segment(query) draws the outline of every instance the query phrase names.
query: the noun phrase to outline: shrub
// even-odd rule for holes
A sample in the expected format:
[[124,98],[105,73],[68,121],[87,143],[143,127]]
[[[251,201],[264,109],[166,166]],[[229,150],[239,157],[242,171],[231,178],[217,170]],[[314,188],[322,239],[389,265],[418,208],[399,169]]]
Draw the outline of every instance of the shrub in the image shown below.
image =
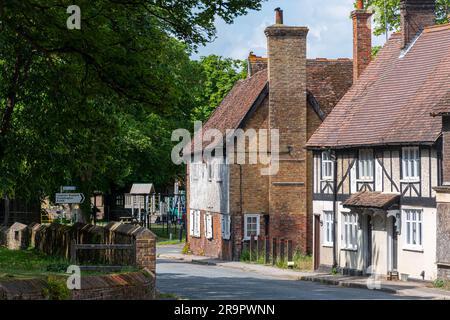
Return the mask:
[[446,284],[445,280],[441,279],[437,279],[433,282],[433,286],[437,288],[444,288]]
[[43,289],[43,295],[49,300],[69,300],[71,295],[70,292],[71,291],[67,288],[66,281],[63,279],[51,276],[47,278],[47,283],[46,288]]
[[185,254],[189,254],[191,253],[189,243],[185,243],[184,248],[183,246],[182,253]]

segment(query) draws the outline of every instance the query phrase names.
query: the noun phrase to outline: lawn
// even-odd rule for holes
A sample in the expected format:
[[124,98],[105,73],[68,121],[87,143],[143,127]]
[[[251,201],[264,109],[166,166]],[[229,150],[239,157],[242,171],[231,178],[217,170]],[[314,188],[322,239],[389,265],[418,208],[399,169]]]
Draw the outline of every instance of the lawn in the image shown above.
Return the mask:
[[[175,226],[169,224],[169,228],[167,228],[167,224],[152,224],[150,228],[150,229],[157,237],[157,244],[160,245],[164,245],[184,243],[186,235],[185,230],[183,230],[182,239],[181,243],[179,240],[180,232],[180,225]],[[172,233],[172,239],[170,239],[170,233]]]
[[[67,275],[66,270],[70,264],[67,260],[60,257],[48,256],[34,249],[20,250],[11,250],[1,247],[0,248],[0,279],[21,279],[41,277],[45,277],[53,275]],[[114,272],[102,271],[82,271],[82,275],[99,275],[115,273],[124,273],[139,270],[135,267],[131,266],[125,266],[119,271]]]
[[1,247],[0,248],[0,279],[5,278],[31,278],[43,276],[64,274],[69,264],[67,261],[61,258],[57,257],[48,256],[33,249],[21,250],[11,250]]

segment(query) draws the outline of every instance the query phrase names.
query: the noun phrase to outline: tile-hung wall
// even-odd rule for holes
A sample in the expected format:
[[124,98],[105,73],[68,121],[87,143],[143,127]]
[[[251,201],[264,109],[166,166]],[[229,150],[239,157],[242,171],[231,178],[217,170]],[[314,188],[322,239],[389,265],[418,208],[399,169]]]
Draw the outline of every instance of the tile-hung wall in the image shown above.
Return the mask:
[[[435,263],[436,257],[436,202],[433,187],[439,185],[441,178],[441,157],[436,147],[424,146],[407,146],[403,147],[352,149],[336,151],[337,161],[337,241],[339,266],[346,269],[365,271],[372,264],[378,273],[384,275],[395,269],[411,278],[424,279],[435,279],[437,270]],[[333,208],[334,168],[330,155],[325,151],[314,151],[313,213],[320,216],[321,225],[320,265],[332,266],[333,261],[333,244],[329,237]],[[368,231],[368,216],[343,207],[342,203],[352,195],[361,191],[377,191],[400,194],[400,207],[388,213],[381,210],[371,218],[371,232]],[[371,241],[371,251],[368,245]]]

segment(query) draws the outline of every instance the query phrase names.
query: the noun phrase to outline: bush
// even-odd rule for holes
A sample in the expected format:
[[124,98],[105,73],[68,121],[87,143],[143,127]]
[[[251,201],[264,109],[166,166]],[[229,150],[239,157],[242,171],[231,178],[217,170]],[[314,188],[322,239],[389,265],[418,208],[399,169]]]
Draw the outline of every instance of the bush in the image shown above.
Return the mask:
[[47,278],[47,284],[46,288],[43,289],[43,295],[49,300],[69,300],[71,295],[70,291],[67,287],[65,279],[50,276],[50,277]]
[[189,243],[185,243],[184,248],[183,246],[182,253],[185,254],[190,254],[191,250],[190,252],[190,248]]
[[436,279],[435,281],[434,279],[433,286],[436,288],[444,288],[446,283],[445,284],[445,280],[440,279]]

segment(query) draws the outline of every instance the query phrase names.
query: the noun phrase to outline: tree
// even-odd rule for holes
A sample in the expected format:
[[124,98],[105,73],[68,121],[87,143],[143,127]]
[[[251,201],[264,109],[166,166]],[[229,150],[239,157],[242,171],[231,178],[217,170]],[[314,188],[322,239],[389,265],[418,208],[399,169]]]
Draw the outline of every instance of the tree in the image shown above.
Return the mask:
[[[374,15],[375,24],[374,35],[380,35],[386,33],[386,22],[388,25],[388,31],[398,31],[400,27],[400,0],[366,0],[365,2],[367,7],[375,10],[375,17]],[[449,22],[448,18],[448,14],[450,14],[450,0],[436,0],[436,4],[437,24],[445,23]]]
[[198,106],[194,111],[193,116],[194,120],[205,121],[233,87],[237,80],[246,78],[247,74],[247,65],[245,61],[228,58],[224,58],[216,55],[210,55],[201,58],[199,62],[203,71],[204,80],[202,85],[203,89],[198,100]]
[[[154,142],[142,155],[148,157],[150,162],[165,166],[159,153],[147,153],[157,149],[157,143],[167,140],[167,131],[189,118],[199,89],[198,66],[190,61],[188,53],[197,46],[213,39],[215,34],[214,20],[217,16],[229,23],[237,16],[260,7],[261,0],[193,0],[179,1],[121,0],[77,1],[82,15],[81,30],[67,30],[67,3],[61,0],[0,0],[0,164],[2,172],[0,179],[0,193],[13,195],[20,190],[21,194],[50,195],[56,186],[67,181],[78,182],[88,195],[95,188],[105,187],[112,181],[121,182],[134,175],[145,160],[129,159],[147,142]],[[164,137],[151,137],[154,132],[161,133]],[[124,159],[134,160],[133,164],[123,163]]]

